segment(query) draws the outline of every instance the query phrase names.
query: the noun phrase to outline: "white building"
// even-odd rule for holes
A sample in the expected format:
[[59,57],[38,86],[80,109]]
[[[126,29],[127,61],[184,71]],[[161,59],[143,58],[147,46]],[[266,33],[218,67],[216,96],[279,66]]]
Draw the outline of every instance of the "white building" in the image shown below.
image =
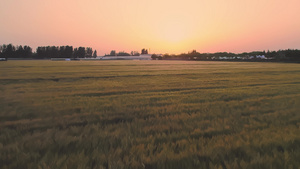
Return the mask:
[[101,60],[151,60],[152,58],[151,59],[152,54],[143,54],[139,56],[107,56],[97,57],[97,59],[99,58]]

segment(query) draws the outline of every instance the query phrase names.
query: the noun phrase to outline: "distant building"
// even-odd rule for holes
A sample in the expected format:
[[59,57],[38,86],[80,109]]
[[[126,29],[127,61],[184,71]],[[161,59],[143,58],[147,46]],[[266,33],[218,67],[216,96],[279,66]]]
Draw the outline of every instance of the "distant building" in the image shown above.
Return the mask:
[[151,60],[152,58],[151,59],[151,54],[143,54],[139,56],[109,56],[97,57],[97,59],[104,60]]
[[256,58],[261,59],[268,59],[264,56],[266,55],[257,55]]

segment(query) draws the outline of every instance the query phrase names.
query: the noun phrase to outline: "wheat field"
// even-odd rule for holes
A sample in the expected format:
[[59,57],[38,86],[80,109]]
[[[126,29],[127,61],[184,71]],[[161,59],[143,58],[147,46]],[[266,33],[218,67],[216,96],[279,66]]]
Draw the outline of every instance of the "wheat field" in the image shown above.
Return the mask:
[[218,169],[260,168],[299,169],[300,163],[300,64],[274,63],[171,61],[44,61],[9,61],[0,63],[0,168],[23,169],[47,168],[110,169]]

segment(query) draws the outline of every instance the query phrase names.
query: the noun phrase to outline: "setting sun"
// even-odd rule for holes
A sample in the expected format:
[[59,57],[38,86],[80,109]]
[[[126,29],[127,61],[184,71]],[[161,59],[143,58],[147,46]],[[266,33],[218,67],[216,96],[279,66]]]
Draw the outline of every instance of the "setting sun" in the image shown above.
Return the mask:
[[180,43],[182,41],[187,39],[188,37],[188,33],[185,26],[184,25],[177,22],[173,22],[175,23],[170,23],[163,25],[162,26],[160,32],[158,34],[159,38],[160,37],[167,42],[172,43]]

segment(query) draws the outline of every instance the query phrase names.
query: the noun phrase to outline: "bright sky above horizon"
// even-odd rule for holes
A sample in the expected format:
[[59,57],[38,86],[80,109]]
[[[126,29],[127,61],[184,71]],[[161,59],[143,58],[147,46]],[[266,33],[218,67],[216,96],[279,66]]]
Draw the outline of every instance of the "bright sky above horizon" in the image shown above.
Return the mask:
[[1,19],[0,30],[0,44],[29,45],[34,49],[38,46],[59,46],[66,45],[91,47],[97,50],[99,55],[104,55],[112,50],[129,52],[134,51],[139,51],[143,48],[150,49],[150,53],[168,53],[173,54],[186,53],[194,49],[200,52],[232,52],[236,53],[263,50],[300,49],[300,0],[215,0],[153,0],[149,1],[145,0],[0,0],[0,15]]

